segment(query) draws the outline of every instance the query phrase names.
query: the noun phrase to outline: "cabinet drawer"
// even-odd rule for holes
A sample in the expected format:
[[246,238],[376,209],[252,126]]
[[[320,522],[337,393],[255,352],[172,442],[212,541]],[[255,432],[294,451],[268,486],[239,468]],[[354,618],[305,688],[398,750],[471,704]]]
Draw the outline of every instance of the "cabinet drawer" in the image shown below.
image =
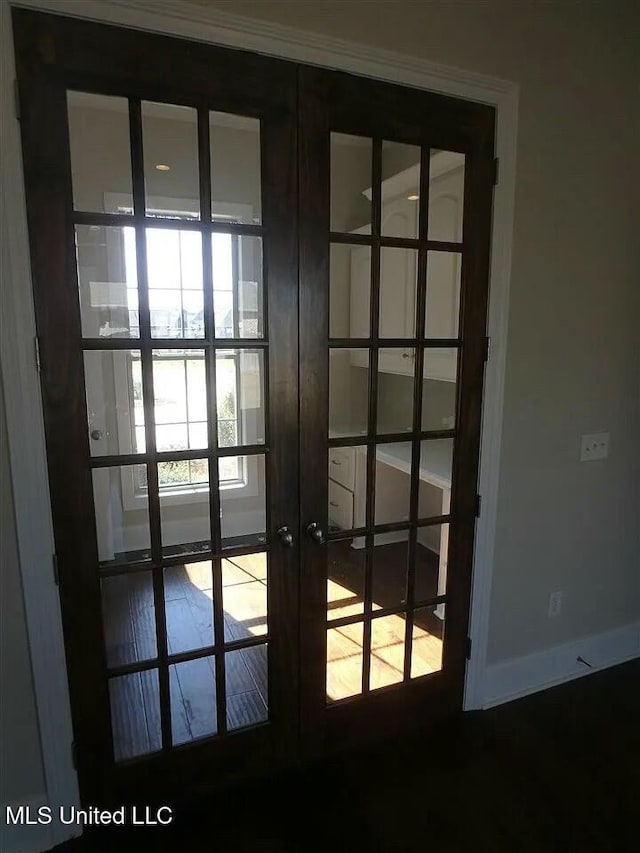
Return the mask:
[[328,485],[329,503],[328,511],[330,527],[346,530],[353,528],[353,493],[344,488],[333,480],[329,479]]
[[329,477],[342,485],[349,490],[354,491],[355,475],[355,449],[352,446],[343,448],[329,448]]

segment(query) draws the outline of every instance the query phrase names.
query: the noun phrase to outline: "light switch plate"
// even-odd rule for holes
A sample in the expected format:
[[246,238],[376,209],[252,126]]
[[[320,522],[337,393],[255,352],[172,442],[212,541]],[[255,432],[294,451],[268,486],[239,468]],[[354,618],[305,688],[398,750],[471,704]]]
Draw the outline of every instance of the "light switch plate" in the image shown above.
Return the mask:
[[586,462],[607,458],[609,447],[609,432],[590,434],[581,436],[581,445],[580,462]]

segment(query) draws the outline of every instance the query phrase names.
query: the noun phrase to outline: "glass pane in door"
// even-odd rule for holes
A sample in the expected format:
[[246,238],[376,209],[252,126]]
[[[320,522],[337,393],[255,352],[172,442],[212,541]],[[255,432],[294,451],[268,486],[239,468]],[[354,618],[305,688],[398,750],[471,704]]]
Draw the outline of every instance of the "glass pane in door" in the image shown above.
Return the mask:
[[414,338],[416,333],[416,308],[418,253],[416,249],[383,246],[381,250],[380,261],[379,332],[381,338]]
[[330,329],[329,334],[331,338],[361,338],[366,339],[370,337],[371,247],[365,245],[332,243],[330,247],[330,294],[329,303],[330,319],[329,323]]
[[111,668],[156,658],[157,652],[154,599],[151,571],[104,576],[101,582],[103,620],[107,661],[107,666]]
[[200,233],[192,231],[162,228],[147,228],[146,233],[146,256],[151,333],[153,338],[203,338],[205,333],[202,252],[202,237]]
[[374,690],[404,681],[404,669],[406,619],[403,613],[374,618],[371,624],[370,690]]
[[83,338],[139,338],[139,294],[136,255],[135,228],[77,224],[75,228],[76,257],[82,332]]
[[429,251],[427,255],[427,286],[425,314],[425,337],[430,338],[452,339],[458,337],[459,321],[462,256],[457,252]]
[[260,339],[264,337],[263,247],[261,237],[216,231],[211,236],[212,275],[215,333],[216,338],[239,338]]
[[399,608],[405,606],[407,601],[407,588],[409,561],[409,531],[404,531],[375,535],[372,558],[371,585],[372,609],[386,609]]
[[74,210],[79,211],[102,212],[110,211],[112,205],[116,205],[125,213],[132,213],[132,179],[130,145],[129,108],[128,99],[70,90],[67,94],[67,106]]
[[220,447],[226,447],[261,444],[265,444],[265,383],[264,354],[263,350],[237,349],[217,349],[216,354],[216,382],[218,443]]
[[365,349],[344,349],[332,348],[329,353],[329,433],[331,437],[340,437],[366,435],[368,427],[369,381],[369,351]]
[[96,468],[92,471],[94,506],[99,562],[104,566],[150,560],[151,556],[150,520],[147,478],[147,465],[135,465],[112,466]]
[[209,112],[210,161],[212,184],[212,217],[216,220],[259,224],[261,220],[261,156],[260,123],[259,119],[219,112]]
[[[415,578],[414,585],[414,603],[424,603],[437,597],[445,595],[447,591],[447,579],[449,536],[449,523],[424,525],[418,529],[414,567]],[[433,507],[437,510],[442,509],[442,505]]]
[[327,635],[326,693],[328,702],[333,702],[362,693],[364,622],[359,622],[335,628],[328,628]]
[[211,531],[209,501],[209,464],[207,458],[180,459],[158,463],[158,478],[162,549],[164,556],[168,557],[206,552],[211,549]]
[[84,352],[85,389],[90,453],[95,457],[144,453],[146,448],[145,420],[142,385],[142,359],[140,350],[119,350],[89,350]]
[[213,591],[214,565],[211,561],[199,561],[171,566],[164,569],[165,618],[166,622],[168,650],[170,654],[178,654],[214,646],[214,614]]
[[408,522],[410,517],[410,484],[412,465],[412,444],[408,442],[393,442],[376,445],[375,518],[375,525],[402,522]]
[[417,609],[414,614],[412,637],[411,668],[411,679],[437,672],[443,668],[443,650],[445,623],[445,603]]
[[387,237],[418,238],[420,187],[421,148],[417,146],[384,140],[382,144],[382,203],[381,234]]
[[344,233],[371,234],[372,164],[372,140],[364,137],[335,133],[331,133],[331,231]]
[[227,728],[231,730],[249,727],[264,722],[268,719],[268,700],[266,690],[266,680],[260,676],[266,671],[266,660],[267,648],[266,644],[227,652],[225,656],[227,719]]
[[174,745],[186,743],[216,734],[217,730],[216,701],[216,680],[215,657],[208,656],[173,664],[169,669],[172,741]]
[[430,151],[428,240],[439,241],[460,243],[462,239],[464,200],[465,155],[461,153],[435,149]]
[[207,396],[205,357],[205,350],[174,350],[165,349],[153,351],[154,416],[156,432],[156,449],[162,452],[184,450],[205,449],[208,445]]
[[366,553],[363,540],[347,539],[328,542],[327,546],[328,556],[327,599],[327,621],[331,622],[342,618],[363,614],[364,610],[364,596],[366,569]]
[[108,683],[110,704],[114,755],[116,761],[122,761],[160,750],[162,744],[160,722],[159,681],[157,668],[111,678]]
[[147,216],[193,219],[200,219],[197,122],[197,110],[179,105],[143,101],[141,106],[145,180],[146,210]]
[[423,364],[422,414],[421,421],[423,431],[452,429],[455,427],[457,395],[458,350],[454,348],[442,347],[444,348],[428,348],[424,349]]
[[237,558],[228,558],[222,561],[222,579],[225,641],[230,642],[244,640],[267,634],[268,619],[267,598],[268,594],[267,577],[267,556],[264,552]]
[[416,349],[412,347],[380,348],[378,356],[378,393],[376,430],[379,435],[411,432],[413,428],[414,406]]

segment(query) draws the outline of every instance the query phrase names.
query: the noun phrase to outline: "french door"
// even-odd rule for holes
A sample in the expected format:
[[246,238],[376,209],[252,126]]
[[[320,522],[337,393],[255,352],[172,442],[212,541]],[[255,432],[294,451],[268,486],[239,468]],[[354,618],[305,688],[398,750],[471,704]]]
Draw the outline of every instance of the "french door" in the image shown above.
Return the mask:
[[302,574],[301,688],[303,741],[312,753],[370,740],[461,709],[466,661],[481,419],[493,174],[494,112],[488,107],[334,72],[306,69],[300,71],[300,268],[301,460],[301,507],[304,542]]
[[461,709],[466,652],[482,393],[493,155],[493,111],[480,105],[197,43],[20,10],[14,16],[27,201],[51,497],[77,758],[83,798],[93,803],[222,784]]

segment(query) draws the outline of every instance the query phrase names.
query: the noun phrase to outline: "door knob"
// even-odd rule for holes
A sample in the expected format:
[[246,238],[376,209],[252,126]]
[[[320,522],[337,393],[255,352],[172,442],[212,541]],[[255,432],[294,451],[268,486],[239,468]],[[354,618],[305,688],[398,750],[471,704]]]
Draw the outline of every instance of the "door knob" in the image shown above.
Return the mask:
[[284,547],[292,548],[294,544],[294,540],[292,532],[288,526],[281,526],[277,531],[277,535]]
[[326,540],[325,539],[324,534],[320,526],[317,522],[312,522],[307,526],[306,531],[310,538],[316,543],[320,545],[325,544]]
[[90,433],[90,436],[92,440],[97,441],[102,439],[103,437],[103,433],[101,430],[97,429],[92,429]]

